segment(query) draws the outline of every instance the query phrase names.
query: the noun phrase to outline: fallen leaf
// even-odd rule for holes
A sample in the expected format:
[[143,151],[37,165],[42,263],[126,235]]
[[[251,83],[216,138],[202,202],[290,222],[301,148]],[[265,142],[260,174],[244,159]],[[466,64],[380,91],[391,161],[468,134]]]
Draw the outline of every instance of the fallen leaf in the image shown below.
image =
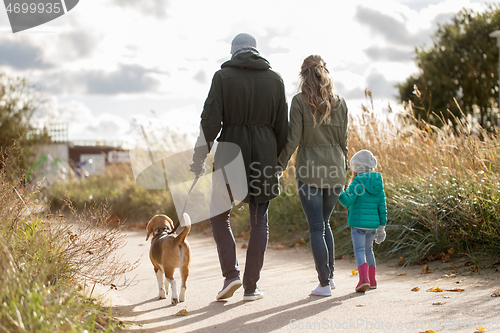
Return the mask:
[[441,259],[443,263],[445,263],[451,261],[451,259],[450,255],[443,255]]
[[400,273],[398,274],[396,275],[398,276],[404,276],[408,273]]
[[99,316],[96,316],[96,320],[101,326],[106,327],[108,326],[108,322]]
[[186,316],[188,313],[189,312],[185,309],[183,309],[174,314],[171,316]]
[[357,307],[363,307],[366,305],[362,304],[358,304],[358,305],[355,306]]
[[244,238],[245,236],[245,232],[242,231],[239,236],[239,237]]
[[418,286],[413,288],[412,287],[411,291],[419,291],[420,289]]
[[356,268],[354,271],[353,269],[352,273],[351,271],[352,275],[358,275],[358,272]]
[[437,333],[433,330],[426,330],[428,331],[420,332],[418,333]]
[[299,247],[302,245],[299,243],[295,243],[294,245],[295,247]]
[[500,289],[499,289],[495,291],[491,294],[491,297],[500,297]]
[[456,277],[456,275],[454,274],[449,274],[451,275],[445,274],[440,277],[442,278],[449,278]]
[[398,261],[398,265],[402,266],[403,265],[406,263],[406,259],[405,261],[404,257],[400,257]]
[[481,326],[475,326],[476,331],[473,333],[480,332],[484,332],[485,330],[485,328]]
[[281,241],[280,244],[283,245],[285,244],[285,241]]
[[450,265],[450,266],[454,271],[455,274],[456,272],[457,274],[458,270],[452,262]]
[[455,252],[456,251],[452,248],[451,248],[446,251],[450,254],[454,254]]
[[427,274],[432,273],[430,270],[429,265],[425,265],[421,272],[421,274]]
[[244,244],[240,247],[243,249],[249,248],[248,247],[248,245],[246,244]]
[[478,266],[476,265],[472,265],[470,266],[472,271],[474,272],[478,272]]
[[491,266],[493,266],[500,265],[500,259],[497,259],[494,263],[493,262]]
[[472,265],[472,262],[470,261],[468,261],[464,263],[465,268],[466,267]]
[[444,289],[447,291],[458,292],[462,292],[465,290],[461,288],[453,288],[451,289]]
[[300,244],[302,245],[306,244],[305,240],[302,238],[300,240]]
[[428,289],[426,290],[429,292],[441,292],[444,290],[442,289],[437,286],[436,287]]
[[418,265],[423,265],[427,264],[427,260],[420,260],[422,259],[418,260],[414,263]]
[[450,298],[450,296],[441,296],[446,299]]
[[447,303],[445,302],[436,302],[432,303],[432,305],[443,305]]
[[277,248],[279,250],[284,250],[284,246],[280,245],[278,245]]

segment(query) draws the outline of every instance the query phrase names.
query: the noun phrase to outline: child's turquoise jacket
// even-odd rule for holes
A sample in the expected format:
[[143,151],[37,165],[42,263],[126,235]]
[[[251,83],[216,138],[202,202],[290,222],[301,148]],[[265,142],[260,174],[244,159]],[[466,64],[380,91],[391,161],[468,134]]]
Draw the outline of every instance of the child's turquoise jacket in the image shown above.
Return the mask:
[[344,207],[349,207],[348,214],[348,226],[367,229],[376,229],[380,226],[385,226],[387,222],[387,211],[382,175],[375,172],[361,173],[356,176],[348,187],[346,191],[342,192],[338,200]]

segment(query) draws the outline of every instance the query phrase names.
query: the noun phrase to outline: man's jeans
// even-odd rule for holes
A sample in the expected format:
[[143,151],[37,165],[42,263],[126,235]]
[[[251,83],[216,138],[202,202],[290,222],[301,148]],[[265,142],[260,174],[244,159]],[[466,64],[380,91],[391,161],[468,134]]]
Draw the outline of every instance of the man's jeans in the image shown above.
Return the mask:
[[[269,201],[261,204],[256,204],[251,196],[249,205],[250,225],[250,236],[246,256],[246,261],[243,282],[245,293],[253,293],[256,288],[256,284],[260,277],[260,272],[263,266],[265,252],[266,252],[268,240],[268,213]],[[213,234],[217,247],[222,274],[227,280],[233,280],[240,277],[240,272],[236,256],[236,245],[230,224],[230,218],[231,208],[228,206],[228,210],[220,214],[210,218]],[[214,188],[212,192],[211,206],[217,203],[217,196],[222,195],[227,196],[227,192],[223,194]],[[229,187],[226,188],[230,195],[230,200],[233,201]]]
[[340,194],[341,188],[318,188],[310,186],[297,180],[299,197],[309,226],[311,248],[313,255],[318,276],[321,286],[327,286],[329,283],[329,278],[333,278],[334,266],[334,238],[330,227],[329,220],[335,205]]
[[351,227],[351,232],[354,254],[356,260],[357,268],[365,263],[368,263],[368,266],[375,266],[375,258],[373,252],[373,243],[376,233],[376,229],[363,229]]

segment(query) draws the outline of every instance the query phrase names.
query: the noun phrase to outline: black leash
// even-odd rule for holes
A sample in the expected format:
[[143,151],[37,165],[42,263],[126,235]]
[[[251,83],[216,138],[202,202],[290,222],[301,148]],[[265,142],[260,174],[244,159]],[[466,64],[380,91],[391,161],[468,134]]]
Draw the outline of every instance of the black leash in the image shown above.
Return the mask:
[[187,195],[185,203],[182,211],[180,215],[178,215],[178,220],[174,223],[174,227],[172,231],[169,232],[169,234],[173,233],[177,230],[180,225],[180,219],[184,217],[183,216],[184,212],[185,212],[189,197],[193,189],[198,181],[200,177],[201,176],[196,176]]
[[[187,204],[189,196],[200,177],[201,176],[196,176],[190,189],[187,195],[185,203],[182,211],[180,215],[178,215],[178,220],[174,223],[174,227],[171,231],[167,231],[168,235],[173,233],[177,230],[180,225],[180,219],[184,217],[182,217],[185,211]],[[156,163],[155,162],[153,153],[145,130],[143,126],[141,125],[142,132],[147,145],[150,159],[152,164]],[[165,164],[163,159],[161,160],[165,184],[165,189],[168,189],[168,185]]]

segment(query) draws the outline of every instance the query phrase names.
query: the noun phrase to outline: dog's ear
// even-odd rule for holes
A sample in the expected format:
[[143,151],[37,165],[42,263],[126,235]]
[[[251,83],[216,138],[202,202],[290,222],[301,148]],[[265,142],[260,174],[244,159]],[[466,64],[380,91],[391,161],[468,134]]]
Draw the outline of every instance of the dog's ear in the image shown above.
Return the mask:
[[169,231],[173,231],[174,227],[174,225],[173,221],[169,218],[167,216],[166,221],[166,223],[168,226]]
[[148,240],[152,232],[152,220],[150,220],[147,225],[146,227],[147,233],[146,241]]

